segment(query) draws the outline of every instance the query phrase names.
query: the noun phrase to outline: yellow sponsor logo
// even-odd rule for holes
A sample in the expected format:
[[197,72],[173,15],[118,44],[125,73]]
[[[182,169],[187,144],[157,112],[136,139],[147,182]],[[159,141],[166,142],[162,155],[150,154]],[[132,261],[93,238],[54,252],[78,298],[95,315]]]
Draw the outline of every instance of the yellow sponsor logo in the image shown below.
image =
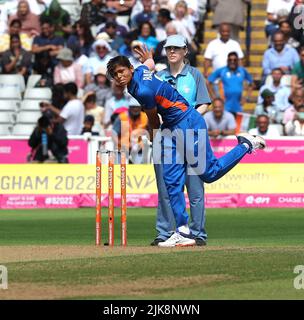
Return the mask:
[[[96,169],[94,165],[80,165],[35,164],[31,165],[0,165],[0,194],[70,194],[95,193]],[[205,184],[206,192],[210,194],[245,193],[261,193],[265,194],[282,193],[303,193],[304,187],[304,164],[240,164],[225,176],[216,182],[211,184]],[[132,194],[156,194],[157,190],[154,170],[152,165],[127,165],[126,174],[127,172],[127,193]],[[114,189],[115,193],[120,193],[120,166],[114,165]],[[102,167],[102,193],[108,192],[108,181],[107,177],[108,167],[104,164]]]

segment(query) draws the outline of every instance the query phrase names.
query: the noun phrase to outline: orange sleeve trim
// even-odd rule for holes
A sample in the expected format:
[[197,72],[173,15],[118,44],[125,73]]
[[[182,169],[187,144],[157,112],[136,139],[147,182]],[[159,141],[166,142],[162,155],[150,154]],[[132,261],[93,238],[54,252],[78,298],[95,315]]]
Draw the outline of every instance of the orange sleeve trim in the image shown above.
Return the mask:
[[181,102],[173,102],[169,100],[162,96],[158,95],[156,97],[156,102],[160,105],[166,109],[173,107],[175,107],[180,109],[184,112],[188,109],[187,105]]

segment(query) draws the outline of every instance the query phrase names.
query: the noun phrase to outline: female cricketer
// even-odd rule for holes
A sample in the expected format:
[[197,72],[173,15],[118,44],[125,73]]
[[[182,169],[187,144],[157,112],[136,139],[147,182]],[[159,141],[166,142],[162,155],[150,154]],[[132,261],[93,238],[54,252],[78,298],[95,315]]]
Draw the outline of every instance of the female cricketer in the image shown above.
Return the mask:
[[[159,247],[191,246],[195,245],[195,240],[189,229],[184,192],[186,171],[189,164],[195,168],[191,174],[197,174],[205,183],[210,183],[219,179],[234,167],[247,153],[251,153],[253,150],[265,148],[267,142],[261,137],[242,134],[237,137],[238,143],[231,151],[219,159],[213,154],[207,132],[206,124],[202,116],[168,83],[155,76],[153,72],[155,66],[151,51],[144,46],[136,50],[143,64],[135,69],[126,56],[117,56],[108,61],[107,68],[108,75],[120,86],[127,87],[128,91],[142,106],[147,115],[150,127],[155,134],[160,127],[163,132],[174,132],[174,136],[169,134],[162,135],[161,142],[161,148],[163,176],[176,224],[176,230],[170,238],[158,244]],[[199,166],[195,163],[189,163],[188,154],[195,154],[203,166]],[[191,132],[192,142],[187,144],[189,132]],[[182,148],[180,146],[180,142],[177,137],[183,137]],[[161,125],[159,115],[161,116],[162,123]],[[196,168],[201,168],[200,173]],[[203,143],[199,142],[203,139]]]

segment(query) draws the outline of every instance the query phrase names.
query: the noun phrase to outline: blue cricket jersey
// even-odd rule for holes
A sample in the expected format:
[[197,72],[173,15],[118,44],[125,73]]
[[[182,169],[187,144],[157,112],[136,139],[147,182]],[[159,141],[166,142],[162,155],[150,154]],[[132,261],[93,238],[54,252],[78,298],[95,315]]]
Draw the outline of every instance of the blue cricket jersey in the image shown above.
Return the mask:
[[232,71],[227,66],[218,69],[213,72],[208,78],[209,82],[214,83],[216,79],[221,79],[224,88],[225,102],[225,110],[231,112],[242,112],[241,100],[243,91],[243,82],[246,80],[250,85],[253,81],[252,77],[245,68],[239,66],[236,70]]
[[171,85],[165,81],[163,81],[152,73],[147,66],[142,65],[135,69],[132,80],[128,86],[128,92],[142,105],[144,109],[152,109],[157,107],[157,111],[162,117],[164,127],[170,127],[176,124],[188,115],[187,114],[193,110],[193,107],[189,105],[187,101]]

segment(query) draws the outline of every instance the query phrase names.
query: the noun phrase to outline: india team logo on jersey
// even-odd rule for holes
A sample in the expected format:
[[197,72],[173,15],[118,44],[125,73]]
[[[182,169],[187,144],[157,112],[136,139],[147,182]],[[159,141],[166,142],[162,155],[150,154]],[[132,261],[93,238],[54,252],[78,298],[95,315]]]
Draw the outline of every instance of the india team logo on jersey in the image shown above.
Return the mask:
[[143,80],[147,80],[152,81],[152,72],[148,70],[143,70]]

